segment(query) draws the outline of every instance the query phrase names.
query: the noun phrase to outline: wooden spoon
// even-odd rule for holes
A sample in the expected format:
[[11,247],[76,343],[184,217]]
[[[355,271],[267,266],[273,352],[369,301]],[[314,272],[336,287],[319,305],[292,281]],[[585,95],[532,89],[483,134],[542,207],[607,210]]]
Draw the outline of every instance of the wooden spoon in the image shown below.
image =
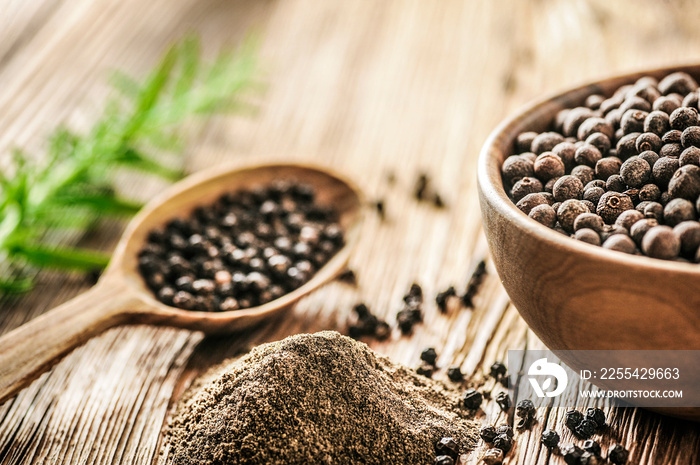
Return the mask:
[[[108,328],[123,324],[145,324],[164,325],[202,331],[206,333],[226,333],[244,329],[264,320],[273,318],[304,296],[336,276],[346,265],[353,246],[357,242],[361,217],[362,195],[352,183],[338,175],[323,169],[297,164],[269,164],[228,169],[220,167],[195,174],[174,185],[151,201],[129,224],[115,251],[110,263],[98,283],[88,291],[12,331],[0,338],[0,403],[11,397],[62,358],[65,354]],[[214,203],[223,193],[270,183],[276,179],[292,179],[314,186],[319,204],[331,206],[339,213],[339,221],[345,232],[346,244],[303,286],[277,299],[257,307],[239,310],[213,313],[182,310],[160,303],[146,286],[137,268],[137,255],[145,242],[149,232],[176,217],[186,217],[195,207]]]

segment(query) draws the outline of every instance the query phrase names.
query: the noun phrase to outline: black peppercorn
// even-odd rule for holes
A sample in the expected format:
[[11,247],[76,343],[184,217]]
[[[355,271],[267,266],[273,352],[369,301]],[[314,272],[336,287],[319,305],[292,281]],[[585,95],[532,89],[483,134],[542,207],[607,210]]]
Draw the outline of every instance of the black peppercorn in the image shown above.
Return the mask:
[[620,168],[620,175],[627,186],[634,187],[640,187],[646,183],[650,179],[651,173],[651,167],[647,161],[636,156],[632,156],[623,163]]
[[663,94],[666,95],[673,93],[685,95],[696,90],[698,85],[690,75],[684,72],[675,72],[665,77],[659,82],[658,87],[659,91]]
[[591,453],[597,456],[601,456],[601,448],[599,444],[594,440],[588,439],[582,444],[582,448],[583,450]]
[[514,437],[514,433],[513,429],[509,425],[503,424],[504,425],[499,425],[496,429],[496,431],[497,435],[504,434],[511,438],[512,438]]
[[560,158],[564,164],[567,170],[572,168],[575,163],[574,158],[577,147],[573,143],[564,141],[560,143],[552,149],[552,153]]
[[627,210],[621,213],[616,220],[615,223],[616,226],[621,226],[629,231],[634,223],[644,218],[644,216],[640,211],[634,210]]
[[573,431],[584,419],[584,415],[579,411],[571,409],[565,413],[565,424],[569,429]]
[[557,217],[563,229],[570,233],[574,231],[574,222],[579,215],[585,213],[590,213],[589,209],[581,201],[574,199],[570,199],[563,202],[557,211]]
[[700,224],[696,221],[684,221],[674,226],[673,231],[679,239],[681,243],[681,252],[683,255],[690,256],[694,255],[700,246]]
[[611,124],[607,122],[604,118],[596,117],[589,117],[580,124],[577,131],[577,138],[582,141],[587,139],[592,134],[599,132],[605,134],[608,138],[612,139],[614,130]]
[[439,310],[443,313],[447,312],[447,308],[448,298],[457,296],[454,286],[451,286],[445,290],[438,293],[435,300]]
[[516,416],[518,417],[518,421],[517,425],[518,429],[525,429],[529,428],[534,420],[536,414],[536,410],[534,405],[532,401],[528,399],[523,399],[517,403],[516,408]]
[[489,425],[482,427],[480,431],[480,437],[487,443],[492,443],[495,438],[497,434],[495,427],[490,425]]
[[464,380],[464,376],[459,366],[454,366],[449,368],[448,367],[447,373],[448,379],[453,382],[460,382]]
[[489,371],[490,376],[498,381],[504,377],[507,373],[507,369],[505,365],[500,361],[496,361],[490,366]]
[[637,138],[642,134],[638,132],[634,132],[621,136],[617,142],[616,146],[617,156],[621,159],[625,159],[631,156],[638,154],[636,146],[636,142]]
[[673,111],[669,117],[669,121],[671,128],[677,130],[682,131],[691,126],[694,126],[698,124],[698,114],[697,110],[691,108],[685,107],[680,107]]
[[692,221],[696,219],[696,214],[694,205],[688,200],[680,198],[677,198],[670,201],[663,209],[663,219],[665,224],[672,227],[685,221]]
[[613,224],[619,215],[624,211],[634,208],[634,205],[630,197],[624,194],[612,191],[608,191],[601,197],[597,206],[596,213],[608,224]]
[[542,204],[534,207],[530,212],[528,216],[541,224],[551,228],[556,224],[557,218],[557,214],[555,209],[551,206],[547,204]]
[[436,366],[437,354],[434,348],[430,347],[425,349],[421,352],[420,359],[432,366]]
[[[534,174],[534,163],[530,160],[524,157],[517,155],[512,155],[506,159],[502,166],[502,175],[505,182],[511,185],[525,177],[532,177]],[[421,199],[423,194],[421,192]]]
[[536,178],[532,177],[524,177],[517,181],[511,190],[511,197],[516,203],[524,197],[529,194],[542,192],[544,188],[542,183]]
[[[562,124],[563,135],[570,137],[575,135],[576,137],[579,126],[586,120],[595,114],[591,109],[584,107],[578,107],[570,110],[567,113]],[[614,108],[610,105],[608,105],[610,109]],[[605,112],[601,107],[601,111]]]
[[593,168],[589,166],[583,165],[577,165],[572,169],[570,174],[579,178],[584,185],[585,185],[592,181],[595,177],[595,172]]
[[653,102],[652,107],[654,111],[662,112],[666,114],[666,116],[670,115],[674,110],[680,106],[682,102],[674,96],[661,96]]
[[638,196],[640,201],[656,201],[660,198],[661,192],[658,186],[654,184],[646,184],[639,189]]
[[602,242],[602,247],[606,249],[613,250],[629,254],[635,254],[636,250],[636,245],[632,239],[628,235],[622,234],[615,234],[606,238],[606,240]]
[[507,392],[502,391],[497,394],[494,401],[498,404],[502,411],[507,412],[509,411],[512,405],[511,399]]
[[602,158],[596,162],[595,169],[595,173],[597,177],[601,180],[605,180],[609,177],[615,174],[619,174],[622,163],[620,159],[613,156]]
[[516,138],[516,149],[519,153],[526,152],[531,152],[532,143],[535,138],[538,134],[535,132],[529,131],[531,132],[524,132],[519,134]]
[[586,143],[577,148],[574,158],[575,162],[580,165],[585,165],[591,167],[596,166],[597,162],[602,159],[602,155],[599,149],[595,146],[591,144]]
[[595,231],[591,229],[587,228],[583,228],[575,232],[574,237],[576,240],[598,246],[602,245],[601,244],[601,239],[599,234]]
[[544,430],[541,436],[541,443],[546,447],[551,450],[557,447],[560,441],[560,436],[556,431],[550,430]]
[[562,456],[563,456],[564,460],[567,465],[579,465],[580,459],[584,452],[583,450],[572,444],[562,446],[560,451]]
[[434,367],[432,365],[425,363],[421,363],[416,369],[416,373],[420,375],[429,378],[433,377],[432,376],[434,371]]
[[669,181],[668,186],[669,195],[674,198],[683,198],[694,201],[700,196],[700,167],[690,164],[678,168]]
[[446,455],[456,460],[459,455],[459,446],[455,439],[451,437],[444,437],[436,443],[435,450],[437,455]]
[[623,465],[627,463],[629,455],[629,453],[623,446],[619,444],[615,444],[609,448],[608,453],[608,460],[616,465]]
[[565,167],[563,161],[556,155],[551,152],[545,152],[538,156],[534,164],[534,175],[543,182],[545,182],[553,178],[561,176],[565,174]]
[[484,453],[482,460],[485,465],[498,465],[502,464],[504,453],[501,449],[491,448]]
[[661,225],[652,228],[645,234],[642,243],[642,249],[645,254],[651,257],[669,260],[676,258],[680,251],[680,239],[674,233],[672,227]]
[[648,115],[647,111],[643,111],[638,109],[629,109],[623,112],[620,122],[620,127],[624,134],[628,134],[637,132],[640,133],[644,130],[644,124],[645,120]]
[[635,223],[632,227],[630,231],[630,235],[637,245],[637,246],[641,248],[641,244],[644,236],[651,228],[658,225],[658,221],[653,218],[646,218]]
[[579,178],[570,175],[560,176],[553,187],[553,191],[552,192],[555,200],[561,202],[570,199],[581,199],[583,192],[583,184]]
[[494,438],[493,443],[494,447],[501,450],[505,453],[509,452],[512,448],[513,442],[512,438],[506,434],[499,434]]
[[531,151],[538,155],[552,150],[555,146],[564,141],[564,137],[562,135],[555,132],[547,132],[540,134],[533,139],[531,147]]
[[463,403],[465,407],[470,410],[474,410],[479,408],[483,400],[483,395],[478,391],[472,388],[466,391],[463,395]]
[[596,429],[598,429],[598,425],[593,421],[588,418],[584,418],[574,429],[574,433],[580,438],[587,439],[595,433]]

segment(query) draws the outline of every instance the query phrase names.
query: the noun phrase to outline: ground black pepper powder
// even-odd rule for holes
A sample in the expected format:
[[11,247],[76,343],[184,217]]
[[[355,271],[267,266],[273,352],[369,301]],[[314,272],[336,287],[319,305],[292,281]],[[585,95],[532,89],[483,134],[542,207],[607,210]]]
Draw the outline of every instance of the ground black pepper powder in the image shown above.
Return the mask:
[[261,345],[242,358],[229,363],[193,388],[181,402],[168,433],[173,464],[319,464],[342,463],[387,464],[433,464],[435,459],[435,444],[443,437],[454,437],[463,453],[476,446],[479,428],[460,407],[459,393],[376,354],[365,345],[333,331],[293,336],[278,342]]

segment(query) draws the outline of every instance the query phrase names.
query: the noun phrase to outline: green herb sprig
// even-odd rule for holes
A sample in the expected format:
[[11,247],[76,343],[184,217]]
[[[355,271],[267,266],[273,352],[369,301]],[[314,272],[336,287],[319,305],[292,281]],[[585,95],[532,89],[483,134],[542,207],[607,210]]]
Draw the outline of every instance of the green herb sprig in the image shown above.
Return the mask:
[[13,151],[9,166],[0,173],[0,292],[23,292],[31,289],[36,272],[43,268],[52,268],[87,271],[106,267],[110,256],[96,251],[60,245],[60,237],[70,231],[86,232],[101,216],[129,217],[141,208],[141,204],[120,197],[114,187],[114,172],[126,168],[172,180],[183,176],[180,159],[184,143],[180,134],[183,125],[194,117],[241,110],[246,107],[243,94],[255,87],[256,60],[253,48],[249,43],[237,50],[221,52],[211,63],[203,63],[198,39],[190,37],[170,47],[152,73],[141,83],[122,73],[113,75],[112,84],[118,92],[106,104],[102,114],[87,133],[81,135],[66,128],[58,128],[49,138],[45,157],[32,157],[20,150]]

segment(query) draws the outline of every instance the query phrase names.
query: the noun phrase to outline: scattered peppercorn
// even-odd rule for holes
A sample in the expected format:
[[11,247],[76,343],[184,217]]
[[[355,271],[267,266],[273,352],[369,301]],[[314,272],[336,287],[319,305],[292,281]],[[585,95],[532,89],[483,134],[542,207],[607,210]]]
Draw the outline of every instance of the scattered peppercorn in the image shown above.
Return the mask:
[[387,339],[390,334],[391,329],[387,322],[372,314],[368,307],[363,303],[359,303],[354,306],[353,309],[357,316],[357,323],[349,325],[348,332],[349,336],[355,339],[358,339],[365,336],[373,337],[379,340]]
[[492,449],[487,450],[482,458],[485,465],[500,465],[503,461],[504,456],[504,452],[500,449],[494,448],[490,448]]
[[550,430],[545,430],[541,436],[541,443],[546,447],[551,450],[557,447],[560,441],[560,436],[556,431]]
[[470,410],[474,410],[479,408],[483,400],[483,395],[478,391],[472,388],[464,392],[463,398],[463,403],[465,407]]
[[532,401],[528,399],[523,399],[517,403],[516,408],[516,414],[518,421],[516,425],[518,429],[528,429],[531,425],[535,419],[536,411],[535,407]]
[[583,442],[582,446],[583,450],[591,453],[598,456],[601,456],[601,446],[595,440],[589,439]]
[[349,269],[345,270],[339,274],[337,279],[342,282],[352,285],[357,285],[357,278],[356,274],[353,270]]
[[580,459],[584,452],[582,449],[573,444],[569,444],[564,446],[560,450],[562,457],[563,455],[564,460],[567,465],[579,465]]
[[565,413],[565,419],[564,417],[565,425],[573,432],[577,426],[583,421],[584,415],[580,411],[576,410],[570,410]]
[[512,402],[510,397],[506,391],[500,391],[495,398],[496,403],[498,404],[502,411],[507,412],[512,406]]
[[464,376],[459,366],[454,366],[449,368],[448,367],[447,373],[448,379],[453,382],[460,382],[464,380]]
[[377,213],[381,220],[385,220],[386,218],[385,202],[382,198],[374,202],[374,207]]
[[435,349],[431,347],[423,350],[420,356],[420,359],[430,365],[434,367],[436,366],[437,354]]
[[456,460],[459,455],[459,446],[455,439],[451,437],[444,437],[437,442],[435,448],[437,455],[445,455],[450,457],[455,460]]
[[431,379],[434,372],[434,366],[431,365],[426,363],[421,363],[416,369],[416,373],[422,376],[424,376]]
[[494,426],[488,425],[483,427],[482,427],[480,431],[480,437],[487,443],[492,443],[495,438],[497,435],[496,429]]
[[474,306],[473,299],[478,292],[486,274],[487,273],[485,260],[481,260],[473,272],[466,287],[464,295],[462,297],[463,304],[468,308],[473,308]]
[[602,409],[598,408],[588,408],[585,413],[586,418],[594,422],[596,426],[596,429],[600,430],[605,426],[606,422],[606,418],[605,413]]
[[514,437],[514,433],[513,429],[509,425],[503,424],[504,425],[499,425],[496,429],[496,431],[497,435],[504,434],[512,438]]
[[598,428],[598,425],[593,421],[587,418],[585,418],[575,427],[574,431],[575,435],[583,439],[587,439],[591,437],[595,432]]
[[512,437],[505,434],[498,434],[493,441],[494,448],[502,450],[504,454],[508,453],[511,449],[513,445],[513,441]]
[[438,308],[443,314],[447,312],[449,298],[454,297],[457,295],[456,291],[454,287],[455,286],[451,286],[445,290],[438,293],[435,300]]
[[614,464],[619,465],[623,465],[628,462],[629,453],[623,446],[619,444],[615,444],[609,448],[608,453],[608,460]]

